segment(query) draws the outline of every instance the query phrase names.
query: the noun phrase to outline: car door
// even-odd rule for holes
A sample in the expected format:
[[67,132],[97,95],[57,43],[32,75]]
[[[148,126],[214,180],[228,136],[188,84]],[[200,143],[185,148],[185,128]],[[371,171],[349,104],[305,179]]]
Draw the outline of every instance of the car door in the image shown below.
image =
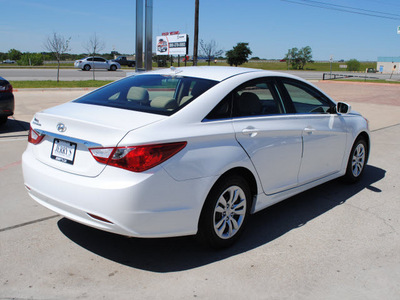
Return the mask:
[[295,124],[298,130],[302,131],[301,135],[303,146],[301,164],[298,176],[298,181],[300,185],[332,174],[338,172],[341,168],[345,150],[347,137],[347,131],[344,118],[336,113],[335,104],[319,91],[306,83],[300,81],[288,79],[281,79],[286,92],[287,100],[292,105],[293,113],[297,116]]
[[233,125],[236,138],[239,143],[247,153],[256,169],[263,187],[264,193],[269,194],[273,194],[297,185],[297,178],[301,160],[302,148],[301,129],[293,126],[291,120],[294,116],[287,115],[283,104],[276,89],[272,79],[265,78],[248,82],[240,87],[232,93],[233,101]]
[[98,69],[107,69],[108,67],[107,61],[104,59],[99,57],[95,57],[94,60],[95,68]]

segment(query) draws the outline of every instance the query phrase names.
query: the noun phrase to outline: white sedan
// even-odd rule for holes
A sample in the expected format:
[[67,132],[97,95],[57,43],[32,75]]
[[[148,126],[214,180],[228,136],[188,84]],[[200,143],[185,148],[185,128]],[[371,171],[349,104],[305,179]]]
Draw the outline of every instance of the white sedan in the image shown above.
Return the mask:
[[116,70],[121,68],[120,64],[116,62],[109,60],[107,60],[101,57],[95,57],[88,57],[74,61],[74,67],[80,69],[84,71],[88,71],[92,69],[105,69],[111,71],[116,71]]
[[281,73],[245,68],[215,67],[188,67],[177,69],[167,69],[144,73],[123,79],[96,90],[76,100],[37,113],[31,122],[28,147],[23,155],[23,170],[25,185],[30,196],[44,206],[72,220],[103,230],[127,236],[142,237],[170,237],[196,234],[213,247],[227,247],[239,238],[250,215],[289,197],[338,177],[354,182],[360,178],[366,166],[370,149],[370,138],[367,120],[345,103],[336,103],[316,87],[297,77]]

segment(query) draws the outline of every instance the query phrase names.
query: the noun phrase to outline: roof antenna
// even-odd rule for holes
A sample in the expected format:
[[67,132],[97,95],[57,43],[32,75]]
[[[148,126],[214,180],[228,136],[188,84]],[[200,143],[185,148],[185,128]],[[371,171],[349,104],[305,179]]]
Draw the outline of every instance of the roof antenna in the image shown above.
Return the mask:
[[177,75],[178,74],[182,72],[184,70],[180,70],[172,66],[171,65],[170,69],[172,73],[171,75],[172,77],[176,77]]

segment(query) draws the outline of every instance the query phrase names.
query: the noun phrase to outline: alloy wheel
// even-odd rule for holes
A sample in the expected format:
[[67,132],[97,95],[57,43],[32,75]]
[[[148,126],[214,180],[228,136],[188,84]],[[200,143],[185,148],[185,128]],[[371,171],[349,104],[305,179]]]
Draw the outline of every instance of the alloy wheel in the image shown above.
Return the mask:
[[354,176],[354,177],[358,177],[361,173],[364,167],[366,153],[364,145],[361,143],[359,143],[355,149],[353,153],[352,162],[352,172]]
[[219,197],[214,210],[214,214],[213,218],[214,224],[214,228],[215,232],[219,238],[224,239],[228,239],[234,236],[238,232],[242,225],[246,214],[246,197],[244,191],[238,186],[231,186],[224,191]]

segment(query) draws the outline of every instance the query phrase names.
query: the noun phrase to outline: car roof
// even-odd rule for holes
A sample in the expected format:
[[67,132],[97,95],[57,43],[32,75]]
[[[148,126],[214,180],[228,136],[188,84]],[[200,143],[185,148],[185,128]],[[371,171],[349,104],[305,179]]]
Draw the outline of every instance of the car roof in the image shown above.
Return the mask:
[[228,78],[242,74],[249,73],[260,73],[261,76],[275,76],[292,77],[284,73],[275,72],[250,68],[236,67],[207,66],[199,66],[195,67],[189,67],[162,69],[157,70],[143,73],[144,74],[151,74],[172,75],[193,77],[206,79],[218,81],[222,81]]
[[97,56],[89,56],[82,59],[93,58],[100,58],[105,59],[103,57]]

